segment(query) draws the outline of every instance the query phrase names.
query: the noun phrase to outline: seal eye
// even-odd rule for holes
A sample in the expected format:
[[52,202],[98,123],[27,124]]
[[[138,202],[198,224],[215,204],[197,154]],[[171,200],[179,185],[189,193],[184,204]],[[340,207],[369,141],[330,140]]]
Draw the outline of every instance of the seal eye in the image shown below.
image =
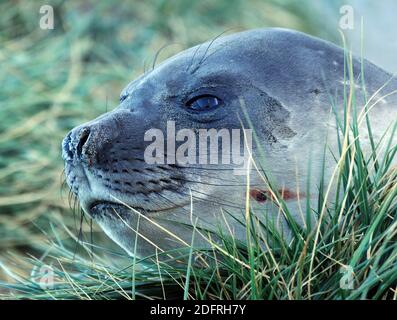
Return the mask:
[[211,110],[217,107],[221,104],[221,100],[217,97],[212,95],[200,95],[189,100],[186,104],[187,107],[192,110],[197,111],[204,111]]
[[125,93],[121,95],[119,99],[120,104],[121,103],[125,100],[127,100],[125,99],[129,96],[127,95],[129,94]]

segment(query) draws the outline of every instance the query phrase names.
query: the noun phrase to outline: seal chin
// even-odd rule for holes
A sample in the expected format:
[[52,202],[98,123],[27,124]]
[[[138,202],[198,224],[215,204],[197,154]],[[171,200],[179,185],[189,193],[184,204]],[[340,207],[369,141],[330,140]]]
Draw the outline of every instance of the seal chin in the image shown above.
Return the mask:
[[109,217],[116,218],[126,219],[130,217],[135,214],[142,214],[146,216],[149,216],[171,211],[182,208],[190,203],[185,203],[177,205],[171,207],[167,207],[155,209],[146,209],[141,206],[120,203],[102,200],[94,200],[89,205],[83,206],[84,210],[94,219],[100,219],[105,215]]

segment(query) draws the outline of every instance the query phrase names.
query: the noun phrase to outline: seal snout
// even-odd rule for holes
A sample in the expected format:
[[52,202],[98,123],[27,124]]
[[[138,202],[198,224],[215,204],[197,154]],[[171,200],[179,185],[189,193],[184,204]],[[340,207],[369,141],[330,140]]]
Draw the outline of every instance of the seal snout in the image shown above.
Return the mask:
[[83,159],[85,157],[87,150],[86,144],[90,136],[91,131],[90,127],[85,127],[81,128],[73,129],[64,139],[62,143],[62,155],[64,160],[69,162]]
[[65,161],[69,162],[73,160],[73,155],[71,141],[71,132],[63,139],[62,144],[62,157],[64,160]]

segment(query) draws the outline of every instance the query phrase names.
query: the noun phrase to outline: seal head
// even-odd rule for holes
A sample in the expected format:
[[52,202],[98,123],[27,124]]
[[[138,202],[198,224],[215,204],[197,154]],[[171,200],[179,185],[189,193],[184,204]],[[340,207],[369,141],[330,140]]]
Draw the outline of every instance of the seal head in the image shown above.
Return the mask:
[[[276,219],[277,213],[260,175],[252,175],[248,194],[246,175],[235,175],[236,164],[232,162],[214,164],[197,161],[179,161],[172,148],[174,142],[181,145],[190,134],[184,128],[197,135],[203,130],[240,130],[240,144],[244,144],[244,128],[252,128],[257,142],[250,151],[253,158],[264,155],[262,169],[269,172],[276,186],[289,202],[295,203],[299,197],[311,196],[295,192],[299,188],[304,191],[306,184],[305,174],[309,156],[315,165],[311,177],[319,176],[321,171],[324,141],[330,122],[330,95],[336,94],[335,104],[341,106],[344,84],[344,51],[332,44],[295,31],[280,29],[258,29],[221,37],[181,52],[132,82],[122,91],[119,106],[112,111],[75,128],[65,137],[62,146],[67,183],[79,199],[82,207],[103,229],[108,235],[129,253],[141,256],[152,254],[156,250],[166,250],[191,243],[192,225],[197,224],[206,229],[225,228],[244,241],[245,232],[235,220],[225,217],[225,211],[232,211],[240,218],[244,216],[247,194],[254,200],[255,208],[268,217]],[[369,62],[365,61],[366,88],[369,95],[375,92],[392,76]],[[155,132],[165,133],[163,153],[156,152],[157,162],[149,163],[144,156]],[[388,125],[380,119],[396,119],[395,102],[390,97],[378,111],[374,127],[381,129]],[[170,122],[173,130],[183,133],[173,141],[165,134],[170,132]],[[360,75],[360,62],[354,58],[353,69],[355,75]],[[205,157],[222,148],[223,138],[222,143],[206,151]],[[387,91],[397,87],[396,81],[391,81]],[[187,149],[200,142],[190,139]],[[358,89],[358,104],[364,100]],[[205,245],[205,241],[198,238],[198,245]],[[330,141],[331,148],[337,142]]]

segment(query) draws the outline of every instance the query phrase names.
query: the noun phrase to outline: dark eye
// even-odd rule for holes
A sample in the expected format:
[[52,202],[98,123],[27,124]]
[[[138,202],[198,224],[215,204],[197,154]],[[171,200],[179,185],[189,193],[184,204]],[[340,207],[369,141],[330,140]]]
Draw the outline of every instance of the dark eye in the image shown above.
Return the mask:
[[211,110],[221,105],[222,101],[217,97],[212,95],[203,95],[192,98],[186,104],[187,107],[192,110],[197,111],[202,111]]
[[119,99],[120,103],[124,101],[128,96],[128,95],[129,94],[125,93],[121,95]]

